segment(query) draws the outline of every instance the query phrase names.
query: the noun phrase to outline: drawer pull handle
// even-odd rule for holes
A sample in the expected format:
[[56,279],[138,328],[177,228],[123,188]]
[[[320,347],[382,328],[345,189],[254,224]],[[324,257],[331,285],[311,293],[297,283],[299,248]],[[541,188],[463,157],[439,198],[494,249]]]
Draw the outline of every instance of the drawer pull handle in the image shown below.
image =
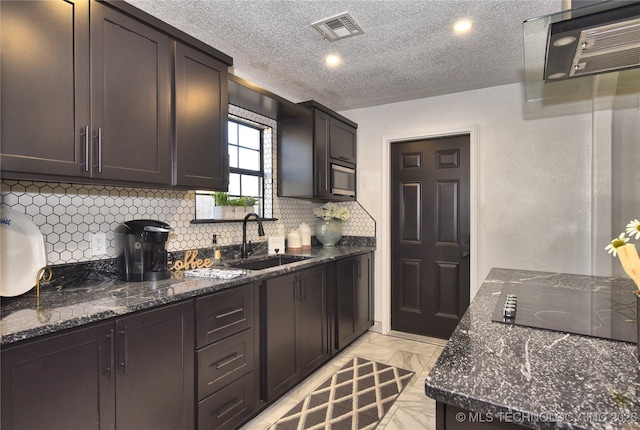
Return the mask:
[[221,412],[216,412],[216,418],[218,419],[222,417],[234,409],[239,405],[240,405],[244,402],[243,399],[237,400],[234,398],[228,403],[224,406],[231,405],[225,409]]
[[244,357],[244,354],[241,354],[235,353],[231,356],[227,357],[222,361],[216,363],[216,369],[220,369],[234,362],[235,361]]
[[221,314],[216,315],[215,319],[220,319],[237,313],[245,311],[244,310],[244,308],[239,308],[232,311]]
[[244,318],[242,319],[236,320],[230,323],[220,327],[217,327],[211,330],[207,331],[208,336],[209,335],[223,329],[226,329],[236,324],[238,324],[246,321],[246,319]]

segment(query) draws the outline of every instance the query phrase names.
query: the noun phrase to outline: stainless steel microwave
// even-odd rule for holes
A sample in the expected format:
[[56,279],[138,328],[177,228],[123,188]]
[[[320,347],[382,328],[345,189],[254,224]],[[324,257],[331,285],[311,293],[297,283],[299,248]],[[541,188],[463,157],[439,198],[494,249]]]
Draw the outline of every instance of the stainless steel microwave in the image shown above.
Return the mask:
[[331,172],[330,176],[331,180],[331,193],[335,195],[348,196],[354,197],[356,193],[356,173],[354,168],[332,163],[331,166]]

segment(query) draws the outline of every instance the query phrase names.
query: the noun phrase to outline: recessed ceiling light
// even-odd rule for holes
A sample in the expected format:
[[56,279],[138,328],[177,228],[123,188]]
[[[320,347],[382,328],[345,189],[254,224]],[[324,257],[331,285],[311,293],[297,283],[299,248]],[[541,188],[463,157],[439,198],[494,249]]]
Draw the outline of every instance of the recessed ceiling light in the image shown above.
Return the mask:
[[341,63],[341,57],[335,54],[330,54],[325,57],[325,64],[331,67],[335,67]]
[[469,31],[472,27],[473,25],[471,21],[464,19],[463,19],[454,23],[453,28],[454,32],[461,33]]

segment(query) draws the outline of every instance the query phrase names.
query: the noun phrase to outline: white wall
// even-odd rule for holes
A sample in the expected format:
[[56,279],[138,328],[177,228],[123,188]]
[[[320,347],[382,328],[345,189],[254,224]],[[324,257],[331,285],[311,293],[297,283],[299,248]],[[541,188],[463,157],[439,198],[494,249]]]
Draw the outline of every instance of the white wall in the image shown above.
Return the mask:
[[[630,104],[623,96],[618,98],[627,102],[621,107],[616,108],[613,114],[613,146],[612,163],[613,167],[612,188],[612,200],[617,203],[613,206],[612,229],[614,236],[622,232],[627,223],[633,219],[640,219],[640,107],[640,97],[636,94]],[[613,268],[614,274],[618,276],[627,276],[616,261]],[[639,241],[634,241],[635,245],[640,248]]]
[[407,138],[470,130],[477,146],[477,194],[475,198],[477,206],[477,279],[472,280],[472,296],[492,267],[499,267],[587,274],[593,272],[591,256],[593,223],[598,221],[592,219],[592,113],[585,113],[557,116],[558,107],[551,118],[524,119],[522,89],[519,84],[509,85],[342,112],[348,118],[358,123],[358,200],[378,223],[378,232],[375,277],[375,309],[377,321],[382,321],[384,330],[389,307],[388,262],[381,257],[391,244],[384,233],[389,217],[385,211],[389,197],[388,177],[381,175],[388,160],[388,141]]

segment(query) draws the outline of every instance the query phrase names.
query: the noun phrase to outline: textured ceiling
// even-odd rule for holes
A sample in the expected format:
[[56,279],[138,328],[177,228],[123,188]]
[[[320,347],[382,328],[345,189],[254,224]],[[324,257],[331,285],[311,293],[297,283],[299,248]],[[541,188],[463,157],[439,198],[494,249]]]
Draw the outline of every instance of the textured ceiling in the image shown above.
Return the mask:
[[[522,81],[524,64],[522,20],[561,11],[562,0],[378,0],[342,1],[310,0],[285,1],[279,0],[126,0],[131,4],[199,39],[234,58],[232,73],[294,102],[312,99],[339,111],[506,84]],[[326,41],[310,23],[347,11],[364,28],[365,34],[333,42]],[[458,18],[466,18],[475,22],[472,31],[463,35],[452,34],[451,26]],[[324,55],[335,52],[343,57],[343,64],[331,70],[323,64]]]

